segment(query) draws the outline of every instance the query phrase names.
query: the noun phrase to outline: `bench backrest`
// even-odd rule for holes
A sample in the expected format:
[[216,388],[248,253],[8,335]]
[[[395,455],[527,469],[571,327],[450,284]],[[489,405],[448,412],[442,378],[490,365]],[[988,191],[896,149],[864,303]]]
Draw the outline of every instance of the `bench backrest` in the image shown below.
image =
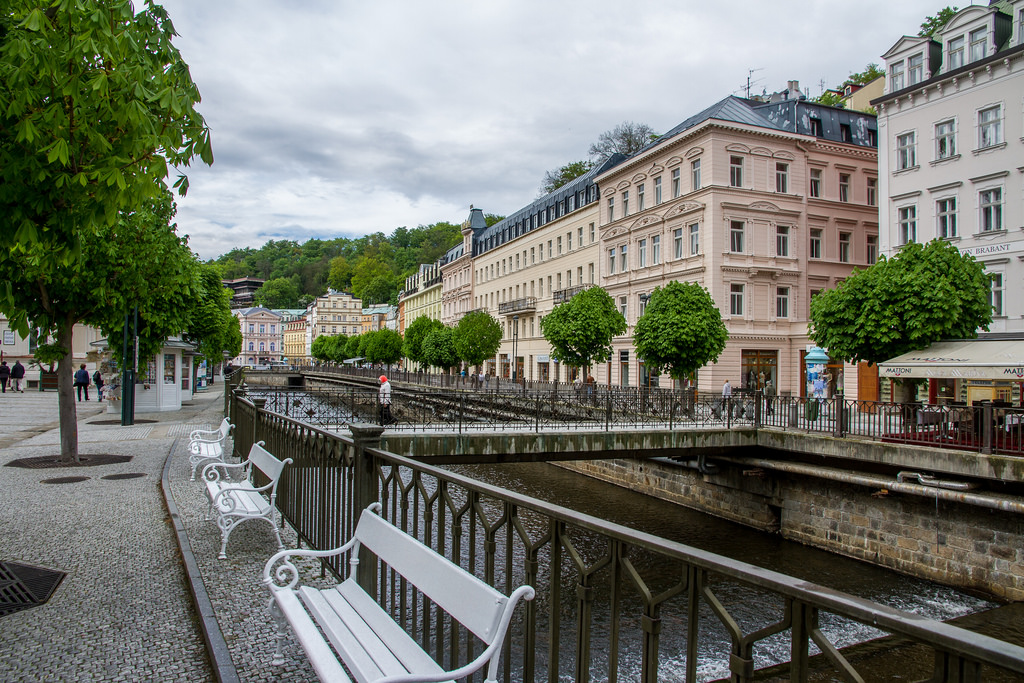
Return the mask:
[[223,445],[223,443],[229,434],[233,426],[228,420],[227,418],[224,418],[221,423],[219,429],[219,440]]
[[487,644],[492,643],[498,630],[501,617],[509,598],[369,510],[363,510],[354,537],[365,547],[371,550],[377,557],[404,577],[431,600]]
[[291,462],[290,458],[283,461],[278,459],[262,447],[261,442],[253,444],[249,452],[248,459],[253,465],[263,472],[274,485],[275,488],[285,464]]

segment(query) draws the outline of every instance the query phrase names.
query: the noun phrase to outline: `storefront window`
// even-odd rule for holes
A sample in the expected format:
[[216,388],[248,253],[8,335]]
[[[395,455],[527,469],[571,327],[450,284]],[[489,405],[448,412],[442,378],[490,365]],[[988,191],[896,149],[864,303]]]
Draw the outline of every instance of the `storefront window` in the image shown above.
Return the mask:
[[778,350],[741,350],[741,365],[742,369],[741,388],[752,390],[763,389],[766,382],[770,380],[777,391],[778,383]]
[[174,354],[165,354],[163,358],[164,362],[163,375],[163,384],[175,384],[175,358]]

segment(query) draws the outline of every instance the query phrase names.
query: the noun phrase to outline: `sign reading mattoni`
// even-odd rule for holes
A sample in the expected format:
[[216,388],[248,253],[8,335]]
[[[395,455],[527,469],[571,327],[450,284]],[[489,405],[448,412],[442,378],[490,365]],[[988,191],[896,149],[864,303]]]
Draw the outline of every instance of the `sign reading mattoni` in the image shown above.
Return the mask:
[[942,378],[1017,381],[1024,380],[1024,340],[961,340],[938,342],[924,349],[907,353],[879,364],[880,376],[895,378]]

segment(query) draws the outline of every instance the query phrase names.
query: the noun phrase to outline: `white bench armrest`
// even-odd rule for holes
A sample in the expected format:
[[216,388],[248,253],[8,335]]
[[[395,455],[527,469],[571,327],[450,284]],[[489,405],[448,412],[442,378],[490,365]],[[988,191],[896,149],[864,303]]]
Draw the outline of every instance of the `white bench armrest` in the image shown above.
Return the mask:
[[[265,565],[263,572],[263,582],[273,593],[280,590],[289,590],[295,588],[300,577],[297,567],[290,561],[290,557],[307,557],[320,558],[331,557],[346,553],[358,545],[357,539],[352,539],[345,544],[336,548],[320,551],[309,549],[289,549],[278,552],[269,559]],[[274,569],[274,565],[281,561],[281,566]]]
[[240,463],[210,463],[204,466],[202,473],[203,480],[211,482],[219,481],[223,476],[220,471],[220,468],[225,469],[241,469],[249,465],[248,460]]

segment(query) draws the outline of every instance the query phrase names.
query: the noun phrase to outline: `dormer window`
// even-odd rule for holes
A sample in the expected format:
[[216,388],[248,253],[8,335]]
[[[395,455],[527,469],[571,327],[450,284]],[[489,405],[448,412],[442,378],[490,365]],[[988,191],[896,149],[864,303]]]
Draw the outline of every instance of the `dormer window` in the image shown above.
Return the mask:
[[902,89],[904,86],[905,66],[903,60],[894,64],[890,68],[890,92],[894,92]]
[[948,66],[947,70],[952,70],[964,66],[964,39],[961,35],[960,37],[953,39],[948,42],[948,56],[947,60]]
[[924,79],[923,58],[923,54],[918,54],[910,57],[908,61],[908,75],[909,85],[914,85],[923,81]]
[[983,59],[987,53],[987,31],[984,27],[970,32],[970,58],[972,62]]

